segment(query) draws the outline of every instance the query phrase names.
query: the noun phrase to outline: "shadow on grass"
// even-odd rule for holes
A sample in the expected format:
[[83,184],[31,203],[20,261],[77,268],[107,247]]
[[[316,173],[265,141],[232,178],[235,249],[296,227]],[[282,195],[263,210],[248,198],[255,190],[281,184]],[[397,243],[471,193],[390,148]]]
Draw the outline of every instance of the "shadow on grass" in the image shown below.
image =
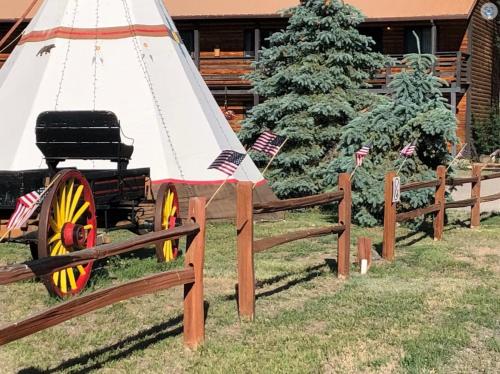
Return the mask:
[[[261,289],[265,287],[282,281],[290,277],[301,275],[301,277],[292,280],[276,288],[258,293],[256,293],[255,298],[257,299],[271,296],[290,289],[291,288],[300,284],[309,282],[315,278],[323,275],[327,272],[325,268],[328,268],[330,273],[338,273],[338,267],[337,260],[333,259],[325,259],[325,263],[312,266],[296,272],[287,272],[264,280],[256,281],[256,289]],[[235,294],[227,295],[224,300],[229,301],[234,300],[238,301],[238,285],[235,285]]]
[[[73,373],[87,373],[93,370],[98,370],[104,368],[107,363],[126,358],[135,352],[144,350],[164,339],[176,337],[183,333],[183,314],[160,324],[154,326],[137,334],[130,336],[119,342],[114,344],[68,360],[53,368],[47,370],[43,370],[32,367],[20,370],[17,374],[32,374],[64,372]],[[205,320],[208,314],[209,303],[205,301]]]

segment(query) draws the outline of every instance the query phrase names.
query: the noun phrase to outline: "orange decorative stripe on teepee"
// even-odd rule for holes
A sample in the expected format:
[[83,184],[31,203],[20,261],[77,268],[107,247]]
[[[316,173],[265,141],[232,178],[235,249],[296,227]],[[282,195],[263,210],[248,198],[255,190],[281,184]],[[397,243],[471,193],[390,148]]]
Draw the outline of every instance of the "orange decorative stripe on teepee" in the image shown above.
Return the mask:
[[57,38],[66,39],[88,40],[101,39],[119,39],[128,38],[136,36],[161,37],[170,36],[168,37],[173,37],[173,32],[164,25],[132,25],[130,26],[126,26],[102,28],[81,28],[59,27],[47,30],[29,32],[21,38],[19,44],[25,44],[23,43],[45,41]]

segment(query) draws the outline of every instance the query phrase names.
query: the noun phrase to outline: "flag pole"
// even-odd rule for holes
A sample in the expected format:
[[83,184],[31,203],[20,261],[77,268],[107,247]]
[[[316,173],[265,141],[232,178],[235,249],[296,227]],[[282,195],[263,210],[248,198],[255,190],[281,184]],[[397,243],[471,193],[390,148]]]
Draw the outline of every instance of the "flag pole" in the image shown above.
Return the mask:
[[0,239],[0,243],[8,236],[11,231],[12,230],[8,230]]
[[[262,172],[262,174],[263,178],[265,174],[268,170],[272,163],[278,155],[289,139],[290,138],[286,138],[282,144],[279,148],[275,155],[273,155],[273,156],[268,163],[265,168]],[[253,188],[255,188],[256,184],[257,183],[254,183]]]
[[405,157],[404,161],[403,162],[397,172],[396,175],[399,175],[400,171],[401,173],[402,168],[406,162],[408,158],[409,157]]
[[[56,175],[56,176],[49,184],[40,195],[40,200],[38,201],[42,201],[43,198],[49,190],[56,182],[59,179],[60,175]],[[0,239],[0,243],[14,230],[10,229],[9,228]],[[39,203],[41,202],[37,203],[37,209],[40,204]],[[29,219],[31,217],[28,217],[28,221]]]
[[352,172],[350,176],[350,180],[352,181],[353,177],[355,174],[355,173],[359,167],[359,165],[356,165],[356,166]]
[[224,181],[214,193],[210,199],[207,203],[205,207],[205,209],[207,209],[211,203],[212,203],[214,199],[222,189],[228,181],[230,177],[229,174]]
[[455,157],[450,163],[446,170],[447,172],[451,167],[454,163],[455,163],[458,158],[462,156],[462,152],[466,149],[464,148],[467,147],[468,143],[465,143],[463,147],[461,149],[457,154]]

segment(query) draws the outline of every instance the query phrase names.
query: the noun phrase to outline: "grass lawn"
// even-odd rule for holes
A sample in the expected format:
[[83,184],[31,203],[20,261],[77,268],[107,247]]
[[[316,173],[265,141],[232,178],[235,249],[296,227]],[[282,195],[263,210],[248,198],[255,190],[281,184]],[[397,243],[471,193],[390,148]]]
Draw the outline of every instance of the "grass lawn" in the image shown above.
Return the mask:
[[[184,349],[182,341],[182,289],[178,288],[113,305],[0,348],[0,373],[70,372],[167,373],[188,372],[241,373],[268,372],[299,373],[356,373],[360,372],[407,373],[500,373],[500,215],[484,219],[480,229],[470,230],[454,215],[446,227],[443,242],[435,242],[423,232],[413,233],[403,228],[399,229],[395,263],[376,261],[367,276],[361,276],[353,265],[350,280],[338,281],[332,271],[332,259],[336,259],[336,241],[332,236],[288,244],[256,256],[257,298],[255,322],[239,322],[234,294],[236,280],[235,230],[232,224],[211,224],[208,228],[208,245],[206,257],[206,299],[208,310],[205,345],[195,352]],[[182,267],[182,259],[170,264],[157,264],[151,248],[130,255],[111,259],[105,264],[99,264],[88,290],[94,290],[169,268]],[[0,324],[11,322],[59,302],[48,297],[43,286],[34,280],[0,287]],[[260,237],[302,227],[327,224],[328,218],[317,211],[290,214],[284,222],[257,224],[256,235]],[[29,249],[16,245],[0,245],[0,265],[23,261],[29,257]],[[356,238],[361,235],[370,236],[376,246],[381,247],[382,229],[365,230],[354,228],[351,253],[355,253]],[[131,236],[127,231],[112,234],[115,241]]]

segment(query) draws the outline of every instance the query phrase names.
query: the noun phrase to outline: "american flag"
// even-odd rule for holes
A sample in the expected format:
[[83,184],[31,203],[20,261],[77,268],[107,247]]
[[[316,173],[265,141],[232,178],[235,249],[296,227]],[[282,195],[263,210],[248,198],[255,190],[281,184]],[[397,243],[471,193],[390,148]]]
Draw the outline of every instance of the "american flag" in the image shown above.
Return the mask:
[[366,145],[363,145],[362,148],[355,153],[356,165],[358,167],[362,166],[363,161],[364,159],[369,153],[372,147],[371,143]]
[[404,157],[412,157],[415,152],[416,148],[416,143],[415,141],[407,145],[401,150],[400,155]]
[[11,217],[7,226],[7,230],[11,231],[12,230],[21,228],[30,218],[36,210],[40,204],[41,200],[41,196],[38,192],[34,191],[27,194],[17,199],[16,206],[15,210]]
[[266,131],[258,137],[255,143],[251,148],[253,150],[259,151],[264,153],[270,156],[276,156],[280,150],[286,139],[285,137],[277,135],[270,131]]
[[208,168],[209,169],[216,169],[224,173],[229,176],[233,175],[246,156],[247,155],[235,151],[229,150],[224,150]]
[[469,143],[465,143],[462,148],[457,155],[456,158],[466,158],[471,156],[471,149],[468,144]]

